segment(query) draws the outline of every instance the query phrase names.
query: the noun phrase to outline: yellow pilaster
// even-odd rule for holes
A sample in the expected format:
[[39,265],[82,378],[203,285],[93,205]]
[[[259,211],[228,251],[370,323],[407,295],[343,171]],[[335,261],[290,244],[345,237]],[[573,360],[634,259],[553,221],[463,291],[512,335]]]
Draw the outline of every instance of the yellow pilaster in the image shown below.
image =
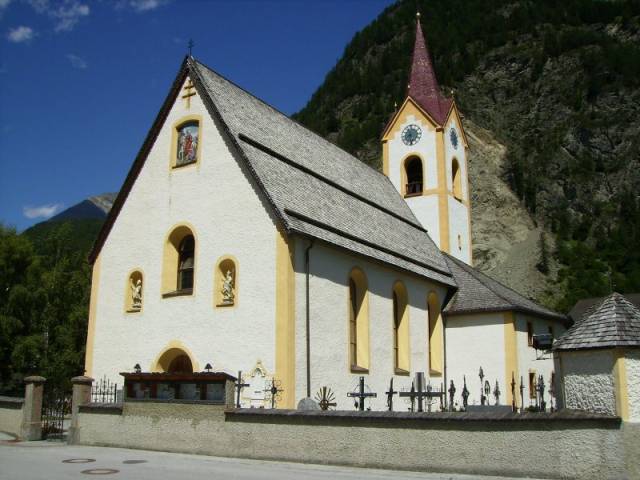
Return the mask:
[[440,236],[440,249],[451,254],[450,243],[449,211],[448,206],[447,179],[444,147],[445,145],[444,136],[444,132],[442,128],[436,129],[436,146],[437,168],[438,183],[440,191],[438,195],[439,222]]
[[439,298],[435,292],[430,292],[428,298],[428,310],[429,316],[428,320],[429,336],[429,364],[430,376],[441,376],[443,371],[444,353],[444,330]]
[[[507,404],[510,405],[513,400],[511,389],[512,374],[515,377],[517,383],[519,377],[517,347],[517,335],[514,312],[510,311],[504,313],[504,334],[505,368],[505,385]],[[516,394],[515,404],[518,406],[518,397]]]
[[629,418],[629,404],[627,380],[626,376],[625,353],[625,349],[616,349],[615,354],[615,364],[614,369],[615,383],[616,411],[617,415],[621,417],[623,421],[627,421]]
[[389,147],[387,139],[382,141],[383,170],[383,174],[388,177],[389,175]]
[[292,241],[285,233],[278,230],[276,234],[276,353],[275,364],[276,368],[275,377],[282,382],[282,398],[278,403],[278,408],[295,408],[295,402],[295,289],[293,260],[294,250]]
[[86,340],[85,363],[85,376],[92,376],[93,366],[94,340],[95,339],[96,315],[100,274],[101,256],[98,255],[93,265],[89,312],[87,336]]

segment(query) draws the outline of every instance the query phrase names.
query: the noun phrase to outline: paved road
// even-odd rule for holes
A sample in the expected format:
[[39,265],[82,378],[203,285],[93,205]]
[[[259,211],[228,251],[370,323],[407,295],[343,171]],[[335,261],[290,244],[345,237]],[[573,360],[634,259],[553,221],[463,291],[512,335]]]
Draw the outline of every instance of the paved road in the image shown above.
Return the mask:
[[[124,479],[139,480],[177,480],[197,478],[208,479],[260,480],[267,479],[290,480],[351,480],[364,478],[371,480],[461,480],[481,479],[505,480],[505,477],[484,477],[443,474],[424,474],[341,467],[336,467],[222,458],[194,455],[99,447],[69,446],[60,442],[38,442],[10,443],[0,440],[0,480],[58,480],[98,478],[120,480]],[[86,463],[69,463],[69,460],[79,461],[94,460]]]

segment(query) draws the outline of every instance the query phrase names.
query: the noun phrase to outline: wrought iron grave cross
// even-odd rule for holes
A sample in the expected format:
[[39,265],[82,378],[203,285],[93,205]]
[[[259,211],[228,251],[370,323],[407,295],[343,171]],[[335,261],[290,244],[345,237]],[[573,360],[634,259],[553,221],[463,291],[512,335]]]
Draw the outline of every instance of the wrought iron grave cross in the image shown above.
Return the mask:
[[240,402],[241,392],[244,387],[247,387],[251,385],[244,383],[242,383],[242,371],[238,371],[238,376],[235,387],[237,394],[236,407],[240,409]]
[[363,411],[365,410],[364,406],[364,402],[365,398],[376,398],[378,394],[371,392],[366,392],[365,389],[364,377],[362,375],[359,379],[359,386],[358,391],[354,392],[350,392],[346,395],[349,397],[358,399],[355,402],[358,410]]
[[278,388],[281,386],[281,382],[272,378],[271,382],[271,386],[265,390],[266,393],[270,393],[271,397],[271,409],[274,409],[275,407],[276,400],[280,400],[280,394],[283,390],[282,388]]
[[387,397],[387,403],[388,409],[389,411],[393,411],[393,396],[399,392],[393,390],[393,376],[390,381],[389,389],[386,393]]
[[[417,398],[418,401],[418,412],[423,412],[423,399],[427,398],[431,399],[433,395],[431,393],[431,385],[428,386],[429,391],[428,392],[424,390],[424,372],[416,372],[415,380],[412,384],[411,391],[407,392],[400,392],[399,395],[401,397],[409,397],[411,401],[411,411],[414,412],[414,403]],[[431,401],[429,403],[429,408],[430,410]]]

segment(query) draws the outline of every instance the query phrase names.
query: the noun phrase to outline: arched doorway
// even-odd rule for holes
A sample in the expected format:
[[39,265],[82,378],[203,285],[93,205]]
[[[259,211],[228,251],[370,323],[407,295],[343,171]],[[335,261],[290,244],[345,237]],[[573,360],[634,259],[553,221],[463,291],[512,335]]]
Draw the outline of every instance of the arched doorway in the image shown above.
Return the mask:
[[183,350],[179,348],[170,348],[161,354],[154,370],[159,372],[174,373],[193,373],[193,364],[189,355]]

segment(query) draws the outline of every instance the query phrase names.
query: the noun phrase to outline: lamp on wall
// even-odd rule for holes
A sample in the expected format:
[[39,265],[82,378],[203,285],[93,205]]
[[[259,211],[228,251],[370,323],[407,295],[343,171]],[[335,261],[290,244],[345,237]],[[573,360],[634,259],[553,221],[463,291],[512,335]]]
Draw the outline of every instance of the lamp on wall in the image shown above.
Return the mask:
[[210,373],[212,369],[212,367],[210,363],[207,363],[205,366],[205,371],[208,373]]
[[137,364],[134,367],[134,372],[137,373],[141,373],[141,367],[139,363],[135,363]]

